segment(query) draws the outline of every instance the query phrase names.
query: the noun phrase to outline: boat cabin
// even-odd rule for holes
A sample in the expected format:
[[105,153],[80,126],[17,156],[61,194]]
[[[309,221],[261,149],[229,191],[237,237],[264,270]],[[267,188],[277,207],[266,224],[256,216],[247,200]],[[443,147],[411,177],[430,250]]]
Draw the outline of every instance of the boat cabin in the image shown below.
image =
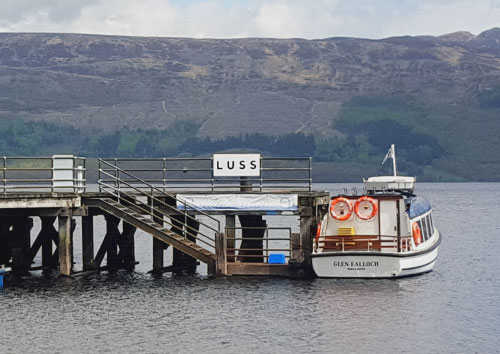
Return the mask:
[[432,219],[432,210],[428,201],[421,197],[413,196],[415,177],[393,176],[381,176],[379,177],[371,177],[365,181],[365,195],[340,195],[332,198],[329,208],[318,228],[314,246],[316,252],[378,251],[385,253],[416,251],[425,247],[425,243],[434,235],[435,231]]

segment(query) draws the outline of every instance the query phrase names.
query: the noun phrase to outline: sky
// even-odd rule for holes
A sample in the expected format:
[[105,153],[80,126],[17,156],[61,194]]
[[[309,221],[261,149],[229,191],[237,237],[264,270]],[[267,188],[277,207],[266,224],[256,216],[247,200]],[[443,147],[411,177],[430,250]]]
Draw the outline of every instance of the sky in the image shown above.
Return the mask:
[[0,0],[0,32],[31,32],[80,33],[143,36],[211,38],[230,38],[255,37],[321,39],[331,37],[352,37],[376,39],[404,35],[439,35],[460,31],[467,31],[477,35],[483,31],[500,26],[500,0],[213,0]]

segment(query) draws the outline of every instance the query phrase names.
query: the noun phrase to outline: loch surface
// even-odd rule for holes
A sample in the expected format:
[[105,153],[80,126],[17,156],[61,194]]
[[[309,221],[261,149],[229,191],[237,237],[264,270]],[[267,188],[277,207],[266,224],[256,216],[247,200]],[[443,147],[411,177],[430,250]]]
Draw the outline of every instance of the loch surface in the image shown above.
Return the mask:
[[[427,198],[433,207],[434,219],[443,236],[438,261],[433,272],[411,278],[378,280],[342,279],[320,279],[294,280],[275,278],[209,278],[201,265],[197,275],[172,276],[169,272],[157,280],[146,272],[151,268],[151,238],[138,233],[136,239],[137,266],[134,272],[120,271],[112,276],[106,272],[70,278],[45,277],[38,272],[19,280],[0,295],[1,314],[0,353],[291,353],[495,353],[500,351],[500,183],[418,183],[416,193]],[[346,184],[317,184],[314,188],[339,193]],[[361,184],[348,185],[362,190]],[[74,254],[77,262],[82,255]],[[287,223],[288,217],[277,223]]]

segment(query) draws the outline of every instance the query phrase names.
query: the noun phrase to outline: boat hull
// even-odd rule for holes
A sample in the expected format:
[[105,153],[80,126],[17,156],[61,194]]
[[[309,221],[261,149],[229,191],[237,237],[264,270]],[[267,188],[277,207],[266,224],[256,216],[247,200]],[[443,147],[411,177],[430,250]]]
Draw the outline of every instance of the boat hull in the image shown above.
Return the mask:
[[432,270],[438,257],[439,245],[438,241],[434,246],[414,254],[383,254],[375,252],[325,252],[312,255],[312,264],[314,271],[318,277],[341,278],[393,278],[409,276],[428,272]]

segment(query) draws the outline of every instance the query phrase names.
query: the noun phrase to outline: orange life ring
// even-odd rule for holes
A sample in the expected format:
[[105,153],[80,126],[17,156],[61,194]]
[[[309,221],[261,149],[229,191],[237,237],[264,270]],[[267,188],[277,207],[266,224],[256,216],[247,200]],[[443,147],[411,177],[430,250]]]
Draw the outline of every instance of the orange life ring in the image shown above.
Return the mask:
[[[378,209],[376,201],[372,198],[368,196],[363,196],[356,201],[354,208],[354,210],[356,214],[360,219],[365,220],[369,220],[373,218],[377,213]],[[366,214],[361,213],[360,208],[362,202],[366,211],[368,209],[370,204],[372,210],[370,214]],[[367,203],[363,203],[364,202],[369,202]]]
[[[351,203],[347,198],[343,197],[336,197],[332,202],[330,206],[330,213],[333,218],[340,221],[344,221],[350,218],[352,214],[353,208]],[[338,204],[338,211],[336,211],[336,208]],[[347,209],[347,212],[345,212],[345,209]]]
[[412,227],[412,233],[414,242],[417,247],[422,241],[421,229],[420,228],[417,222],[413,222]]

